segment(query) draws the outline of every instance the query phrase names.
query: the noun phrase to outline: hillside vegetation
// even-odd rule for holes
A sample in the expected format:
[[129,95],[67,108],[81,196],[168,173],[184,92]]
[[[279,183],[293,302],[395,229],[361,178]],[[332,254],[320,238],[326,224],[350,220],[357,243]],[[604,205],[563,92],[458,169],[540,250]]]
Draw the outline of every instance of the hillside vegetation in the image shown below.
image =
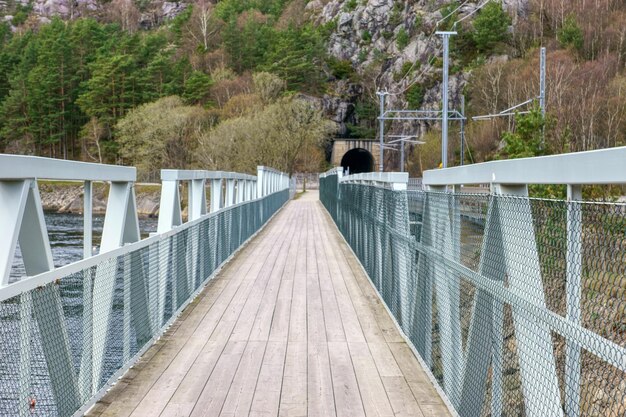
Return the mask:
[[[377,88],[391,91],[388,104],[394,108],[440,109],[441,44],[434,30],[455,28],[459,33],[452,41],[451,84],[452,105],[457,108],[464,93],[469,116],[496,112],[538,95],[538,47],[548,47],[547,119],[536,112],[491,122],[476,122],[468,124],[468,148],[463,156],[458,149],[458,128],[453,125],[450,153],[457,164],[462,156],[468,162],[617,146],[626,143],[626,4],[619,0],[584,1],[522,0],[491,1],[478,11],[479,2],[368,0],[224,0],[214,3],[203,0],[191,3],[159,3],[143,0],[75,1],[58,0],[55,8],[47,9],[35,0],[28,3],[9,1],[0,6],[6,16],[0,27],[0,151],[103,162],[125,163],[139,165],[141,179],[158,179],[158,167],[200,167],[252,171],[257,163],[272,165],[290,172],[325,169],[328,140],[334,135],[364,139],[376,135]],[[413,176],[439,164],[439,126],[433,122],[389,123],[389,133],[420,134],[428,144],[410,150],[409,165]]]

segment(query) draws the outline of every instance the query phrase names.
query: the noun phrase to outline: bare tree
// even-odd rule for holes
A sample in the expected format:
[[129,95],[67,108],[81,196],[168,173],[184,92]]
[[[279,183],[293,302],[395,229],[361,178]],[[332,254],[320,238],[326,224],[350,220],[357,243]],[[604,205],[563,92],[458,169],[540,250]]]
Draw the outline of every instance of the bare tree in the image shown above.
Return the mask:
[[190,24],[187,27],[188,34],[194,39],[196,43],[202,45],[204,52],[209,51],[211,44],[210,42],[219,30],[219,26],[214,23],[212,18],[214,6],[212,3],[207,0],[199,0],[193,7],[193,11]]
[[123,29],[131,33],[135,32],[139,26],[140,13],[132,0],[113,0],[110,5],[107,12],[109,19],[113,22],[119,23]]
[[94,161],[102,163],[103,161],[101,142],[106,133],[106,129],[104,127],[99,121],[97,117],[92,117],[87,124],[83,127],[81,131],[82,149],[85,156]]

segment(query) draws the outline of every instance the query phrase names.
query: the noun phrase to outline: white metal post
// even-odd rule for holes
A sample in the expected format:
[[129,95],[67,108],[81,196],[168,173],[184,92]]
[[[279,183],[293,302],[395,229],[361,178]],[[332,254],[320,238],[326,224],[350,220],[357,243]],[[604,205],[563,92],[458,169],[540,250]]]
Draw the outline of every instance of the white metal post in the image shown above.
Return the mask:
[[23,216],[30,185],[30,180],[23,180],[19,181],[0,181],[0,228],[3,234],[3,239],[0,239],[0,273],[2,273],[0,286],[5,286],[9,284],[9,279]]
[[174,227],[182,224],[182,219],[180,203],[179,188],[179,182],[177,181],[166,180],[162,181],[157,233],[163,233],[169,231]]
[[207,212],[206,205],[205,179],[195,179],[190,181],[189,182],[189,193],[188,216],[189,220],[194,220],[199,218]]
[[237,197],[236,200],[237,205],[245,200],[245,196],[246,180],[240,180],[242,179],[238,180],[237,181],[237,190],[236,195]]
[[83,225],[84,229],[83,234],[83,258],[88,258],[92,256],[93,241],[92,236],[92,193],[93,187],[91,181],[84,181],[83,202],[84,209],[83,210]]
[[217,211],[221,209],[221,202],[222,180],[220,179],[211,179],[210,201],[211,200],[210,206],[210,210],[212,213]]
[[441,35],[443,40],[443,72],[442,95],[442,167],[447,169],[448,163],[448,122],[449,100],[449,40],[451,35],[456,35],[457,32],[440,31],[435,34]]
[[233,205],[234,204],[235,194],[235,180],[230,178],[226,180],[226,188],[225,203],[225,207],[229,207]]
[[264,186],[265,178],[264,167],[258,165],[257,170],[257,193],[256,198],[260,198],[264,196]]
[[[111,182],[101,242],[100,253],[105,253],[120,247],[127,243],[133,243],[140,239],[138,222],[133,184],[129,182]],[[93,309],[94,315],[92,336],[93,340],[93,375],[92,379],[93,389],[97,390],[102,376],[106,342],[109,326],[109,321],[112,311],[112,306],[114,291],[117,259],[113,258],[106,262],[101,263],[97,268],[93,292]]]
[[272,186],[274,178],[274,172],[269,170],[266,183],[266,190],[265,195],[268,195],[272,193]]
[[384,121],[385,111],[385,97],[388,93],[386,92],[378,91],[377,94],[379,97],[379,109],[380,113],[379,120],[379,171],[382,172],[384,171],[384,127],[385,119]]
[[278,179],[278,175],[276,172],[272,172],[272,178],[271,189],[271,193],[272,193],[276,192]]
[[245,200],[248,201],[252,200],[253,198],[253,188],[255,185],[253,181],[251,180],[245,180]]
[[460,166],[464,165],[464,161],[465,139],[465,95],[461,95],[461,108],[460,112],[462,117],[460,123],[460,160]]
[[[82,319],[83,337],[83,353],[81,357],[81,370],[79,374],[79,388],[82,401],[85,401],[90,397],[92,385],[92,345],[91,341],[92,333],[93,311],[93,273],[92,269],[86,269],[83,274],[83,315]],[[83,258],[86,259],[92,256],[93,252],[92,209],[92,192],[93,190],[92,181],[84,181],[83,194]]]
[[542,47],[540,51],[540,93],[539,98],[540,102],[540,106],[542,114],[545,118],[546,106],[546,48]]
[[[582,264],[582,207],[580,203],[582,199],[582,185],[567,185],[567,262],[566,266],[567,274],[566,289],[567,311],[567,319],[580,326],[581,314],[581,286]],[[581,361],[580,348],[574,340],[566,339],[565,394],[566,401],[565,406],[566,416],[575,417],[580,415],[580,395]]]

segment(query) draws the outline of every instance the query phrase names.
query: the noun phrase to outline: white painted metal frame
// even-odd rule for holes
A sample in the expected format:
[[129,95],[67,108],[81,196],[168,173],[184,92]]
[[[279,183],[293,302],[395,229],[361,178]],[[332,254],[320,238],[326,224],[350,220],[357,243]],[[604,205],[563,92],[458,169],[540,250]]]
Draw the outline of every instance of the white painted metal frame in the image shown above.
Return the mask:
[[[502,411],[502,310],[504,303],[509,302],[512,307],[526,411],[529,416],[552,415],[578,416],[580,412],[580,397],[581,347],[626,372],[626,350],[582,327],[580,320],[581,266],[576,260],[581,256],[582,217],[579,207],[582,196],[582,185],[597,184],[626,184],[626,146],[609,149],[531,158],[497,161],[453,168],[425,171],[423,182],[429,191],[445,192],[464,184],[491,184],[492,196],[488,210],[483,246],[498,247],[503,262],[485,269],[485,264],[495,261],[481,255],[479,277],[494,285],[498,285],[497,293],[475,279],[477,274],[464,273],[477,287],[463,369],[479,369],[479,381],[463,372],[460,388],[460,401],[464,404],[480,404],[469,399],[484,398],[488,365],[492,364],[492,415],[500,415]],[[528,199],[528,184],[567,184],[567,283],[567,314],[565,318],[553,313],[546,307],[530,203]],[[560,395],[551,336],[551,330],[566,338],[565,415],[560,405]],[[498,205],[500,195],[518,196],[527,203],[523,211],[524,220],[513,222],[510,218],[499,213],[503,209]],[[502,271],[496,278],[483,276],[485,270]],[[478,415],[482,410],[465,408],[464,416]],[[441,321],[443,338],[451,321]],[[424,217],[433,216],[426,203]],[[455,306],[459,302],[455,294],[451,301]],[[520,252],[512,246],[526,245]],[[536,350],[546,353],[541,357],[537,357]],[[622,352],[615,357],[606,352]],[[505,275],[508,280],[508,287],[503,284]],[[514,254],[525,253],[523,257]],[[493,338],[488,335],[501,335]]]
[[406,190],[408,182],[408,173],[396,172],[372,172],[368,173],[364,173],[342,176],[338,178],[339,183],[357,183],[377,186],[387,186],[394,190],[399,191]]
[[[54,272],[54,265],[38,187],[38,179],[67,180],[84,181],[84,234],[83,253],[86,260],[92,253],[92,181],[110,181],[111,185],[103,230],[100,254],[139,240],[139,232],[133,184],[136,178],[136,168],[67,161],[28,156],[0,155],[0,233],[7,238],[0,240],[0,293],[10,293],[4,289],[16,285],[8,283],[18,241],[27,277]],[[83,402],[83,394],[88,390],[82,385],[90,385],[100,370],[81,366],[81,375],[72,379],[64,369],[72,367],[68,336],[58,287],[52,286],[31,294],[21,293],[22,314],[27,317],[32,314],[37,322],[46,322],[46,326],[40,326],[43,353],[49,365],[49,372],[53,393],[58,400],[63,387],[70,387],[72,398],[65,397],[58,405],[60,414],[65,415],[69,413]],[[85,274],[85,289],[99,295],[98,302],[106,304],[112,302],[113,290],[105,276],[97,279],[94,287],[92,274]],[[23,377],[28,378],[29,373],[30,345],[26,342],[22,347]],[[27,407],[29,392],[21,392],[20,397],[24,406],[20,407],[20,416],[30,415]],[[105,330],[107,321],[101,320],[93,323],[94,333]],[[93,298],[85,296],[84,311],[93,313]],[[85,317],[85,323],[91,324],[94,317]],[[24,320],[21,331],[30,331],[23,327],[28,320]],[[103,271],[96,271],[96,277],[103,275]],[[17,284],[30,282],[22,278]]]
[[[626,147],[595,151],[493,162],[453,168],[425,171],[423,183],[427,191],[423,208],[424,230],[428,230],[418,244],[421,276],[417,277],[417,311],[414,325],[419,329],[431,329],[433,314],[432,308],[433,290],[436,291],[440,343],[448,348],[442,351],[443,383],[446,395],[463,416],[472,417],[483,412],[483,404],[476,399],[486,398],[487,379],[491,377],[491,415],[501,415],[503,411],[503,311],[505,303],[511,305],[526,413],[530,416],[580,416],[581,364],[581,348],[626,373],[626,349],[581,325],[581,281],[582,221],[581,209],[582,184],[626,184]],[[568,211],[567,216],[566,290],[567,296],[565,318],[551,311],[546,305],[528,188],[529,184],[567,184]],[[460,201],[456,196],[465,184],[491,184],[491,190],[478,273],[460,263]],[[336,168],[320,175],[321,179],[336,174],[339,184],[357,184],[404,191],[407,180],[399,173],[371,173],[342,176],[341,168]],[[476,287],[470,325],[465,348],[461,342],[459,304],[461,275]],[[566,341],[565,374],[565,404],[562,410],[551,332],[562,335]],[[506,215],[503,196],[519,197],[517,220]],[[424,346],[415,346],[428,366],[432,366],[429,337],[432,331],[425,330]],[[373,204],[370,209],[377,213],[383,208]],[[385,220],[392,223],[392,214]],[[378,259],[384,256],[379,248]],[[380,234],[373,237],[380,242]]]
[[[134,189],[136,174],[135,168],[55,160],[35,157],[0,155],[0,230],[6,238],[0,241],[0,269],[3,274],[0,283],[0,302],[20,296],[21,332],[31,332],[30,315],[38,321],[45,320],[46,326],[39,326],[43,350],[48,366],[52,388],[60,415],[70,415],[92,398],[102,379],[104,358],[113,298],[118,258],[124,258],[125,287],[141,277],[136,274],[144,274],[142,263],[133,260],[138,250],[152,245],[150,257],[168,256],[171,237],[195,225],[205,218],[289,188],[288,175],[261,166],[258,171],[265,175],[264,194],[257,191],[257,177],[243,174],[223,172],[164,170],[158,233],[141,242]],[[38,179],[84,181],[84,260],[55,269],[37,183]],[[58,286],[48,285],[63,277],[83,271],[83,329],[85,342],[79,376],[66,371],[73,368],[67,330]],[[99,254],[92,256],[92,207],[93,181],[111,182]],[[130,324],[135,314],[150,316],[149,328],[141,330],[154,339],[159,329],[157,317],[163,313],[164,299],[154,311],[137,311],[149,308],[144,301],[130,299],[144,293],[128,291],[129,295],[123,302],[135,305],[133,309],[124,308],[124,324]],[[15,282],[8,282],[18,241],[21,248],[27,276]],[[29,378],[31,357],[29,337],[21,338],[20,378]],[[189,220],[183,224],[181,214],[179,181],[189,181]],[[20,417],[30,416],[28,384],[26,379],[19,384],[24,388],[20,395]],[[210,198],[217,203],[207,214],[205,183],[208,179],[214,188]],[[162,281],[145,290],[152,293],[165,294]],[[131,364],[129,346],[124,344],[124,360]],[[226,182],[226,204],[222,205],[222,184]],[[191,251],[199,249],[197,245],[190,245]],[[192,257],[198,253],[188,252]]]
[[458,167],[425,171],[423,181],[424,185],[437,185],[486,184],[492,183],[501,184],[571,184],[575,185],[596,184],[621,184],[626,183],[626,147],[612,148],[583,152],[528,158],[495,161]]

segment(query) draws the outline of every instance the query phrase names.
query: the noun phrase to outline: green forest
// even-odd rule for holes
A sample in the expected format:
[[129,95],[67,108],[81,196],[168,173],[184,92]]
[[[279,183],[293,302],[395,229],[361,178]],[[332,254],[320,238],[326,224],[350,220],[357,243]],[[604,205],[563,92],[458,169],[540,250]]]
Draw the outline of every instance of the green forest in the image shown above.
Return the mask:
[[[375,137],[378,100],[374,94],[397,57],[413,43],[438,29],[456,29],[460,34],[452,40],[450,74],[467,80],[461,85],[471,115],[496,112],[533,96],[537,83],[538,46],[548,47],[548,112],[545,121],[536,111],[506,120],[468,124],[466,154],[460,155],[453,138],[451,157],[469,162],[619,146],[626,142],[626,4],[617,0],[602,0],[596,6],[584,1],[529,0],[524,14],[514,19],[497,0],[489,3],[471,18],[457,25],[460,2],[395,2],[387,21],[375,35],[367,29],[358,34],[359,62],[337,59],[329,50],[329,40],[338,34],[340,23],[336,17],[325,22],[306,13],[307,2],[300,0],[222,0],[215,3],[201,0],[188,5],[177,16],[146,29],[139,26],[139,15],[149,2],[114,0],[103,4],[101,12],[81,17],[40,20],[32,14],[32,7],[11,3],[12,21],[0,23],[0,152],[140,166],[140,180],[158,180],[158,168],[191,167],[253,171],[255,164],[271,165],[290,172],[325,170],[327,144],[338,128],[319,107],[320,96],[352,102],[354,115],[343,134],[352,138]],[[404,62],[387,83],[412,82],[399,94],[396,104],[411,108],[440,105],[432,92],[438,91],[441,78],[440,50],[423,59]],[[409,150],[409,166],[412,176],[439,165],[438,125],[429,125],[425,137],[428,144]],[[357,7],[370,7],[365,0],[343,1],[340,11],[351,14]],[[357,85],[363,90],[357,97],[345,97],[346,85]],[[433,20],[446,15],[437,28]],[[390,132],[403,126],[386,126]]]
[[[190,6],[176,18],[155,30],[131,30],[118,23],[101,23],[89,17],[65,21],[55,17],[50,23],[12,34],[7,24],[0,25],[0,149],[9,152],[105,162],[135,163],[142,160],[146,166],[189,166],[194,162],[193,153],[203,129],[216,125],[223,119],[245,116],[251,110],[259,110],[281,97],[292,97],[296,91],[314,93],[323,88],[321,65],[327,58],[324,47],[324,28],[310,25],[273,24],[284,5],[280,1],[250,4],[238,1],[225,1],[211,7],[209,29],[202,27],[202,4]],[[127,138],[131,131],[129,117],[146,119],[152,111],[156,118],[169,119],[153,132],[142,132],[150,139],[143,142]],[[313,107],[302,110],[319,122],[322,130],[329,129]],[[144,154],[152,159],[147,161],[136,156]]]

